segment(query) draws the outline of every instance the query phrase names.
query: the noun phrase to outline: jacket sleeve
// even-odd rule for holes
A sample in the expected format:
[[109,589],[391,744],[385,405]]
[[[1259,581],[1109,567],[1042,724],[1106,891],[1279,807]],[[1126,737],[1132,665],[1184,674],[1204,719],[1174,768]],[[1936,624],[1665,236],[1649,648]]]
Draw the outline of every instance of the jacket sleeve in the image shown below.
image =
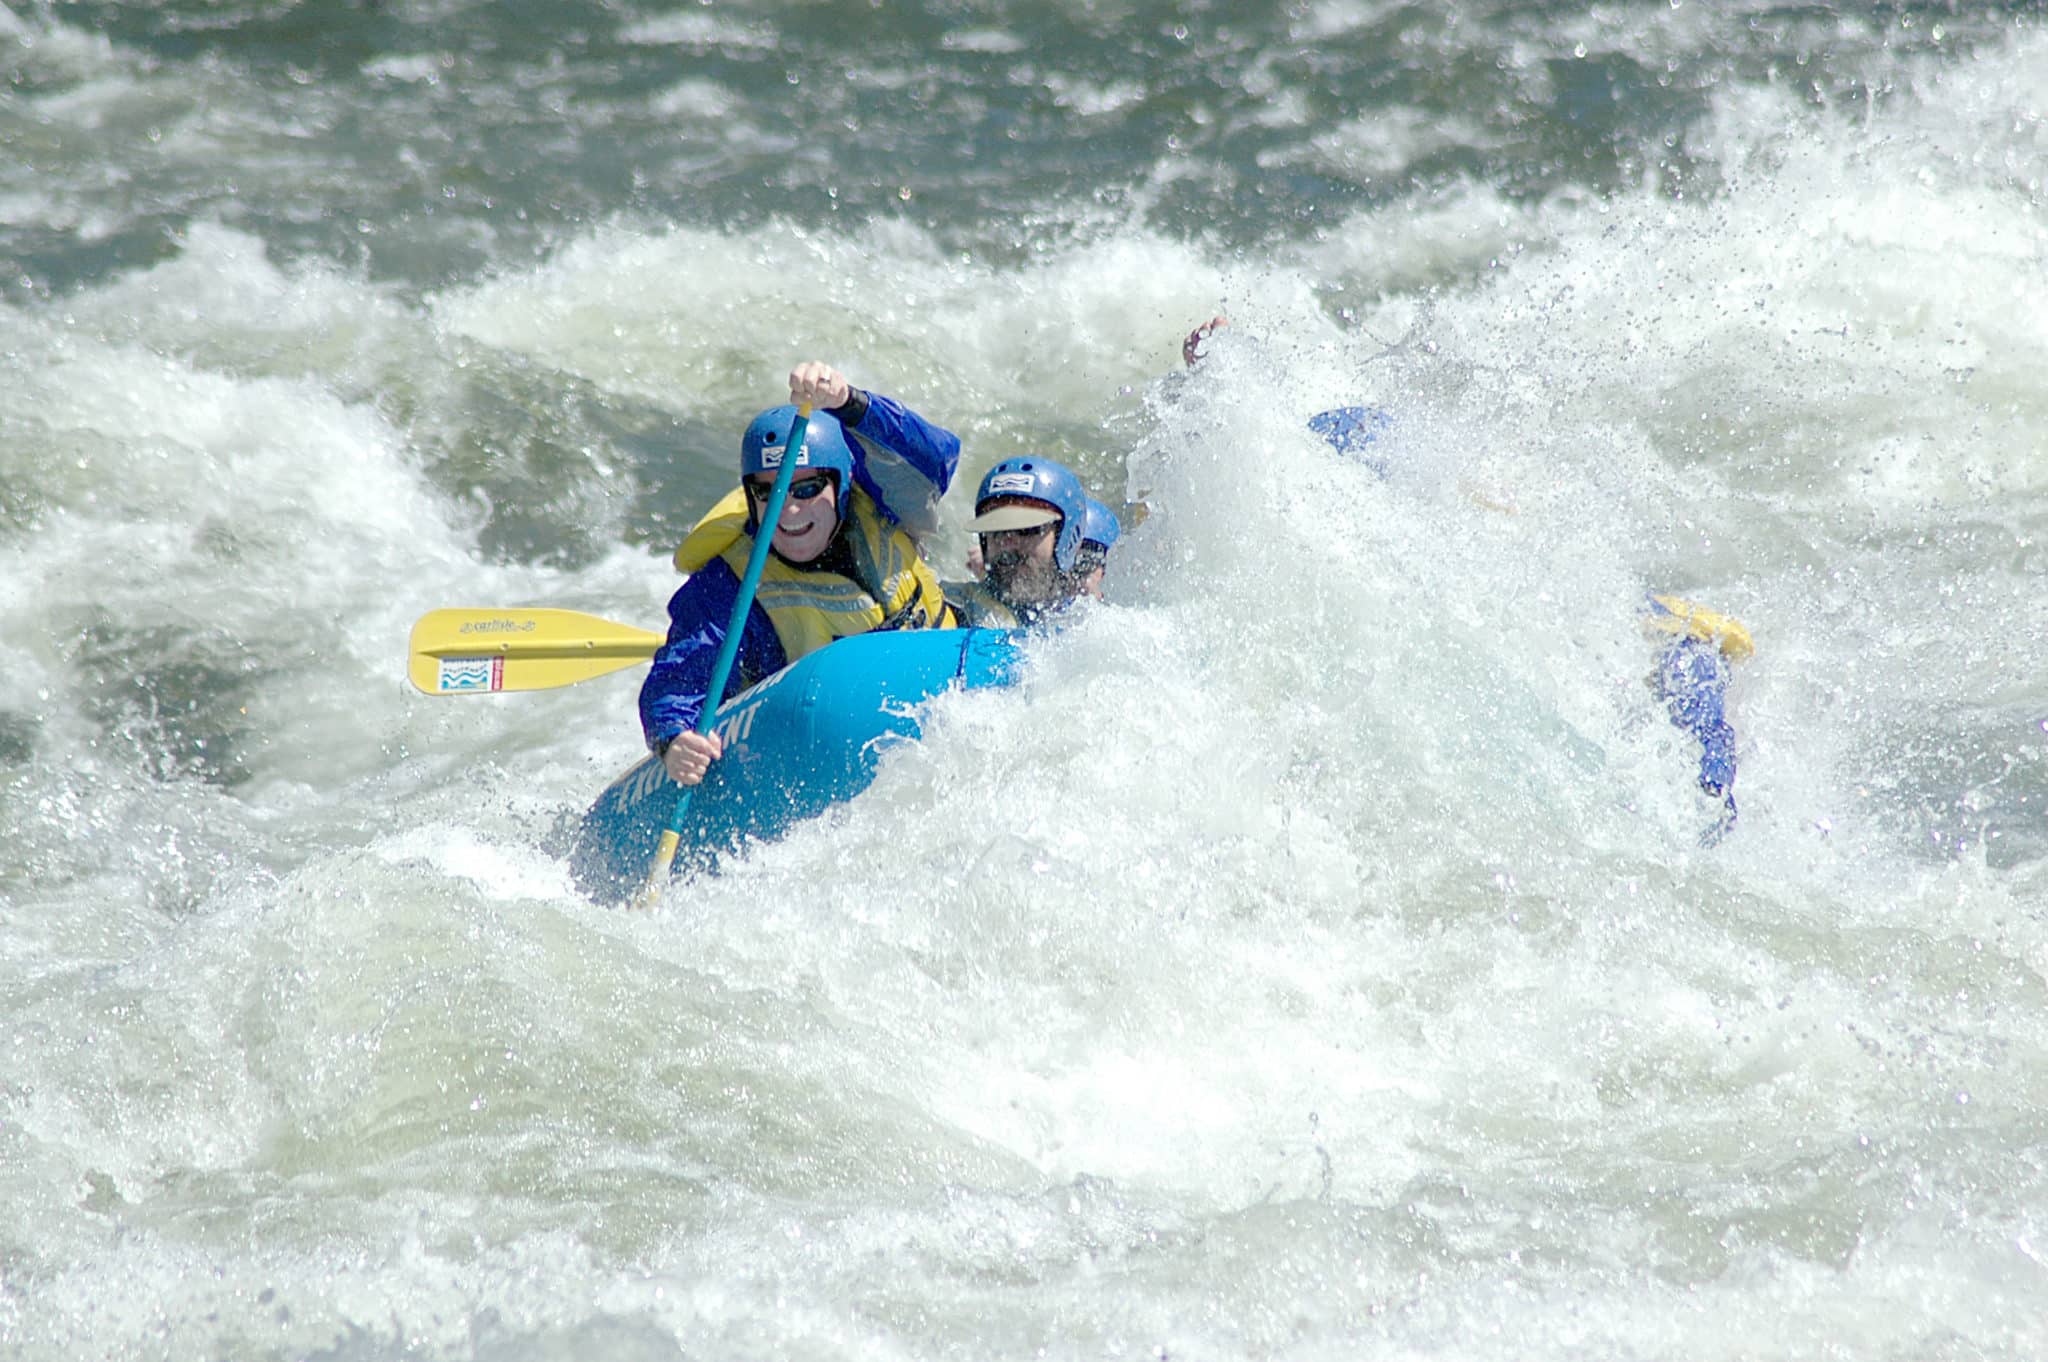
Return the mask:
[[892,398],[863,392],[864,406],[857,414],[851,408],[863,405],[857,400],[840,409],[850,418],[843,423],[853,442],[856,482],[866,490],[888,518],[918,537],[937,530],[939,500],[949,487],[958,466],[962,444],[955,433],[934,424]]
[[1712,643],[1687,637],[1673,640],[1658,654],[1657,688],[1673,724],[1697,738],[1702,746],[1698,784],[1709,795],[1727,795],[1735,781],[1737,766],[1735,733],[1725,716],[1725,699],[1729,676],[1728,665]]
[[[644,739],[651,750],[680,733],[693,729],[702,713],[716,658],[724,641],[739,584],[723,561],[715,560],[690,577],[669,601],[670,626],[666,642],[657,652],[638,696]],[[742,633],[740,650],[719,703],[785,665],[780,642],[757,608],[750,611]]]

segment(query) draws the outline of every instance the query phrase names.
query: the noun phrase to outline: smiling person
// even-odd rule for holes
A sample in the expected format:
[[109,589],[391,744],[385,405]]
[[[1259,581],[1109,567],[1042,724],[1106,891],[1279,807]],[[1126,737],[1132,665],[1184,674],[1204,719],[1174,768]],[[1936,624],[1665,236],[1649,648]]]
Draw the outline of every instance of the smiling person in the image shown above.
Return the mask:
[[952,627],[957,623],[915,538],[937,526],[937,504],[958,468],[959,438],[890,398],[853,388],[841,372],[821,362],[805,362],[789,374],[791,405],[764,410],[746,428],[740,446],[741,484],[702,518],[674,556],[677,567],[691,575],[669,601],[670,629],[640,690],[639,709],[646,741],[678,784],[697,785],[723,750],[717,735],[694,733],[767,501],[784,458],[799,403],[814,406],[770,545],[771,551],[744,626],[735,663],[719,703],[839,637],[887,629]]
[[1084,590],[1083,536],[1088,522],[1088,497],[1077,477],[1061,463],[1037,455],[1004,459],[989,470],[977,491],[976,516],[966,527],[977,534],[982,571],[980,582],[945,584],[945,594],[965,624],[1009,628],[1038,624],[1067,606]]

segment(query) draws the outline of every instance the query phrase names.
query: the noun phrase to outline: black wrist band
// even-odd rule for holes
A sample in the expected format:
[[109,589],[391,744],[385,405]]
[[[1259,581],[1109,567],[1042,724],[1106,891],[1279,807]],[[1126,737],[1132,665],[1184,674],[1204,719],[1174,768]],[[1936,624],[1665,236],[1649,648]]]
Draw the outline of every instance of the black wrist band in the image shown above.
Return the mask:
[[849,386],[849,398],[844,402],[827,410],[842,426],[850,428],[858,425],[867,413],[870,403],[869,395],[857,388]]

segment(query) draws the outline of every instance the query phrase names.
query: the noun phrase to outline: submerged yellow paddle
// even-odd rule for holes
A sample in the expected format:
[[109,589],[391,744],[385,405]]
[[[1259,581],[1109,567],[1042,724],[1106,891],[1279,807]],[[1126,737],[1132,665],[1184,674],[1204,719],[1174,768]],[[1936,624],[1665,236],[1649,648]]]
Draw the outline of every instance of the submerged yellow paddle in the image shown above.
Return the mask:
[[1671,635],[1686,634],[1701,641],[1715,643],[1720,653],[1731,662],[1740,662],[1754,655],[1755,647],[1751,635],[1741,623],[1730,616],[1713,611],[1673,595],[1651,595],[1647,598],[1653,607],[1643,617],[1646,629]]
[[437,609],[419,618],[411,633],[408,677],[417,688],[431,696],[553,689],[601,676],[650,660],[665,639],[662,635],[576,611],[551,608]]

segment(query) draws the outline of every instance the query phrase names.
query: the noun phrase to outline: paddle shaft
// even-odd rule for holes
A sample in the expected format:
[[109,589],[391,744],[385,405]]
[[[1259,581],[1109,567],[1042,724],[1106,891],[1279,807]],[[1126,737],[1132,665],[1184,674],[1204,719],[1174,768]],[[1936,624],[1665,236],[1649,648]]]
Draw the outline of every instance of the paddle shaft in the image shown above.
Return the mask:
[[[767,559],[793,473],[802,450],[813,405],[804,402],[797,409],[773,485],[762,511],[751,552],[694,730],[698,735],[708,733],[713,726]],[[639,909],[651,908],[658,900],[670,875],[694,789],[687,785],[680,790],[667,828],[662,834],[646,881],[632,906]]]

